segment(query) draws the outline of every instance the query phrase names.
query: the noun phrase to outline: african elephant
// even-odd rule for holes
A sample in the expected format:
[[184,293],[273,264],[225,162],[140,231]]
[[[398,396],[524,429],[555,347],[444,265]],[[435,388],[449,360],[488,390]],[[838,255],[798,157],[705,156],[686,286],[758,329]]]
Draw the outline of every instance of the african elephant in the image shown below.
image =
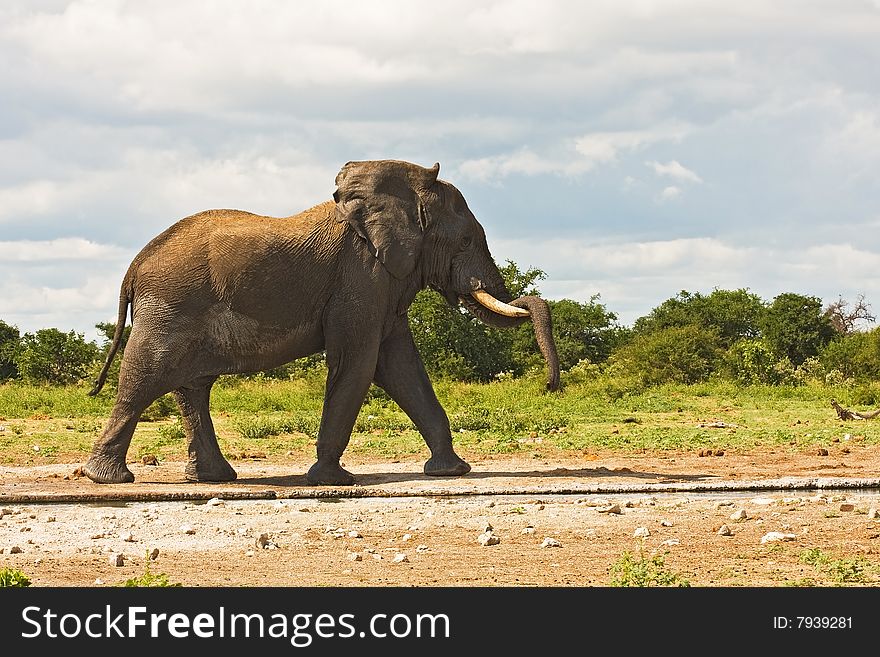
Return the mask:
[[104,366],[90,394],[98,394],[120,344],[129,306],[133,325],[121,362],[117,398],[105,428],[82,471],[95,482],[118,483],[134,481],[125,459],[139,416],[152,401],[171,391],[179,405],[188,440],[187,479],[195,481],[230,481],[237,474],[220,452],[209,411],[209,392],[218,375],[261,371],[324,350],[328,369],[320,428],[316,442],[317,459],[306,474],[313,485],[351,485],[355,478],[339,464],[370,383],[380,386],[409,415],[432,453],[423,468],[426,475],[451,476],[467,474],[471,467],[454,452],[447,415],[437,399],[408,326],[407,311],[417,292],[427,286],[439,291],[453,307],[461,302],[482,321],[497,327],[515,327],[531,317],[550,372],[548,388],[558,387],[559,371],[546,302],[534,296],[511,300],[487,246],[484,232],[456,187],[438,178],[439,163],[430,168],[394,160],[348,162],[337,175],[334,198],[294,216],[276,218],[235,210],[210,210],[184,218],[151,240],[131,262],[121,285],[115,334]]

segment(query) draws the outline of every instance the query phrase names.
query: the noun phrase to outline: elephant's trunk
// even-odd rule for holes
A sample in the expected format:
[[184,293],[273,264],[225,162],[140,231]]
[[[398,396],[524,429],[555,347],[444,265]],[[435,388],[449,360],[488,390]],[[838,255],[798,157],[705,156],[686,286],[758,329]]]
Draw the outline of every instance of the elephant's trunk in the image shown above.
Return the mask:
[[[548,380],[546,386],[549,391],[559,390],[560,376],[559,360],[552,333],[552,325],[549,308],[546,301],[536,296],[525,296],[505,302],[499,300],[484,289],[475,289],[469,297],[461,296],[460,301],[468,310],[486,324],[498,327],[515,327],[528,319],[532,320],[539,348],[548,366]],[[510,296],[502,286],[504,296]]]
[[560,381],[560,368],[559,361],[552,332],[552,324],[549,307],[545,300],[536,296],[524,296],[511,301],[509,305],[515,308],[527,309],[534,327],[537,343],[548,367],[548,380],[546,386],[548,391],[555,391],[559,389]]

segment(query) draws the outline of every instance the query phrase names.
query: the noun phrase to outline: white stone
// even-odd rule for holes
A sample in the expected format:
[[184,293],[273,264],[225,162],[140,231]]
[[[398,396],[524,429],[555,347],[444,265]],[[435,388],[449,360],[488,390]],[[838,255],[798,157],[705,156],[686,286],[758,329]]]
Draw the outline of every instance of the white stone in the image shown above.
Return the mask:
[[544,548],[553,547],[561,547],[560,541],[554,538],[550,537],[545,537],[542,542],[540,547]]
[[359,553],[349,553],[348,557],[348,560],[353,561],[362,561],[362,555]]
[[99,586],[104,584],[103,580],[102,580],[99,578],[98,578],[94,581],[94,585]]
[[399,563],[408,562],[409,560],[406,554],[402,553],[397,553],[399,554],[396,554],[393,560],[394,563]]
[[220,498],[215,497],[210,499],[206,503],[206,507],[225,506],[225,501]]
[[868,512],[866,516],[870,519],[875,519],[880,518],[880,512],[878,512],[878,509],[871,507]]
[[358,538],[362,538],[362,536],[359,532],[355,530],[352,530],[348,532],[348,537],[357,539]]
[[639,538],[645,538],[650,536],[650,530],[646,527],[638,527],[634,532],[634,537]]
[[717,534],[721,536],[732,536],[732,532],[728,525],[724,524],[718,529]]
[[416,552],[419,553],[423,553],[429,551],[430,548],[427,545],[421,544],[416,547]]
[[672,538],[662,542],[660,545],[663,546],[676,546],[680,544],[680,540],[676,538]]
[[125,533],[122,537],[122,540],[126,542],[135,542],[135,539],[132,533],[128,532],[129,533]]
[[407,542],[411,540],[412,539],[412,535],[408,533],[406,534],[404,534],[401,539],[401,542]]
[[772,531],[764,535],[761,539],[762,544],[770,542],[788,541],[795,540],[796,536],[795,534]]
[[245,552],[245,556],[250,557],[254,556],[255,552],[253,551],[255,550],[249,549]]
[[739,510],[730,515],[730,520],[736,521],[740,521],[748,519],[748,512],[744,509],[739,509]]
[[478,537],[478,541],[481,545],[485,546],[489,546],[496,545],[500,543],[500,538],[494,535],[492,531],[488,531],[483,533]]
[[660,526],[667,527],[671,527],[675,524],[671,521],[665,519],[660,522]]
[[180,526],[180,531],[185,534],[191,535],[196,533],[196,530],[191,526],[187,524],[185,524]]
[[532,534],[535,532],[535,528],[532,526],[527,526],[521,530],[521,534],[528,535],[528,534]]
[[111,554],[108,560],[111,565],[118,567],[124,566],[124,555],[120,553],[116,554]]

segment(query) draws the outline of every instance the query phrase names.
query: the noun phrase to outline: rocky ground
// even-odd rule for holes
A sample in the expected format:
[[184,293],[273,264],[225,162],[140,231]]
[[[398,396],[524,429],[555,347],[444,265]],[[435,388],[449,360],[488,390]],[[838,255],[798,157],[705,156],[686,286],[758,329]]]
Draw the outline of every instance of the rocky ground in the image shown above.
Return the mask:
[[149,571],[186,586],[608,586],[623,555],[657,561],[660,570],[694,586],[877,585],[880,581],[880,449],[863,447],[839,454],[777,452],[712,455],[662,453],[625,458],[603,454],[554,462],[492,457],[475,463],[472,474],[451,480],[423,477],[420,462],[347,462],[359,478],[356,487],[342,489],[310,488],[302,477],[309,463],[236,462],[239,480],[228,484],[191,484],[182,480],[183,463],[132,464],[136,483],[103,487],[77,475],[76,464],[0,469],[0,567],[17,567],[30,576],[33,586],[113,586]]

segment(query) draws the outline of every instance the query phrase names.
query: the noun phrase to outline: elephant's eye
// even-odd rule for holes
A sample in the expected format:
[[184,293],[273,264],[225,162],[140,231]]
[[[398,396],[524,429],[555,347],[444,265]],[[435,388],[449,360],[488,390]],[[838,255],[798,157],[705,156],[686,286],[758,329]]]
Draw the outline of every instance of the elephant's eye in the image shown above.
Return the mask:
[[469,236],[464,236],[461,241],[461,244],[462,248],[469,248],[472,243],[472,237],[468,235]]

